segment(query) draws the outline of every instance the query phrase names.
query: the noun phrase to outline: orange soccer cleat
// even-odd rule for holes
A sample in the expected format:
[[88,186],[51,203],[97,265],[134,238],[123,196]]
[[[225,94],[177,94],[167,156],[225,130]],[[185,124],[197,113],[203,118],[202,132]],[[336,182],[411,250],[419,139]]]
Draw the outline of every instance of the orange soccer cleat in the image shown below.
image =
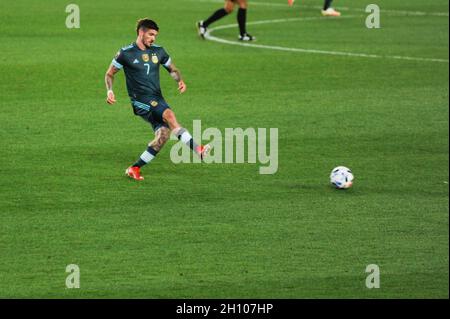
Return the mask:
[[211,149],[211,147],[208,143],[207,145],[203,145],[199,146],[198,145],[197,152],[202,160],[208,155]]
[[288,0],[288,4],[289,6],[293,6],[293,5],[295,1],[296,0]]
[[135,180],[144,180],[144,178],[140,173],[140,168],[136,166],[132,166],[128,168],[127,169],[125,173],[125,174],[131,178],[132,178]]

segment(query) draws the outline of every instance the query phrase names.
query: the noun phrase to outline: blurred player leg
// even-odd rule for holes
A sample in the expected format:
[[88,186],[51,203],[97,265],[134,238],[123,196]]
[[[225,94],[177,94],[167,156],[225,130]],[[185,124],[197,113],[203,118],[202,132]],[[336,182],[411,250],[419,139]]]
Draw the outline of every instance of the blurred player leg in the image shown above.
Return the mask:
[[333,8],[332,9],[331,4],[333,0],[325,0],[324,6],[322,11],[322,15],[325,16],[331,16],[338,17],[342,14],[341,13],[337,11]]
[[249,34],[248,34],[246,30],[247,10],[248,5],[247,4],[247,0],[236,0],[236,1],[239,5],[239,7],[237,17],[240,32],[239,39],[239,40],[244,41],[251,41],[255,40],[255,38]]
[[213,13],[207,20],[198,22],[197,25],[199,35],[204,39],[207,33],[207,29],[209,25],[221,19],[233,11],[234,4],[232,0],[226,0],[224,8],[218,10]]

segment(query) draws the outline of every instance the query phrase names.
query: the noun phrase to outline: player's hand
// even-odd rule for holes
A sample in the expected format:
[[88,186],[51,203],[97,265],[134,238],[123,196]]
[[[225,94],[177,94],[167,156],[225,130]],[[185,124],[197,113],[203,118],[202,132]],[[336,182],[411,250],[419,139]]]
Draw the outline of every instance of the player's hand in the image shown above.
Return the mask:
[[182,80],[178,82],[178,89],[180,93],[184,93],[185,92],[187,88],[186,85],[183,80]]
[[107,98],[106,102],[111,105],[115,103],[116,101],[115,96],[112,90],[109,90],[107,93]]

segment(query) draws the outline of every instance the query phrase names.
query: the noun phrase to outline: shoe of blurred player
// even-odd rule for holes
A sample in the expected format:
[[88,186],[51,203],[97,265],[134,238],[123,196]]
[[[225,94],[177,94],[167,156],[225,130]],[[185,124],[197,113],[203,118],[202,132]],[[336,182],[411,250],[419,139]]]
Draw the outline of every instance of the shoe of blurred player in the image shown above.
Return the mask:
[[203,21],[199,21],[197,24],[198,33],[201,38],[204,39],[205,39],[205,38],[207,34],[207,28],[203,26]]
[[140,168],[136,166],[132,166],[128,168],[127,167],[125,174],[131,178],[132,178],[135,180],[144,180],[144,176],[143,178],[140,174]]
[[293,5],[295,1],[296,0],[288,0],[288,4],[289,6],[293,6]]
[[202,160],[208,155],[212,148],[209,143],[208,145],[204,145],[198,146],[198,147],[197,151],[200,156],[201,160]]
[[239,36],[239,40],[242,41],[247,41],[247,42],[256,40],[256,38],[252,36],[247,33],[244,34]]
[[326,10],[322,10],[322,15],[325,16],[330,16],[337,17],[341,16],[341,13],[337,11],[333,8],[329,8]]

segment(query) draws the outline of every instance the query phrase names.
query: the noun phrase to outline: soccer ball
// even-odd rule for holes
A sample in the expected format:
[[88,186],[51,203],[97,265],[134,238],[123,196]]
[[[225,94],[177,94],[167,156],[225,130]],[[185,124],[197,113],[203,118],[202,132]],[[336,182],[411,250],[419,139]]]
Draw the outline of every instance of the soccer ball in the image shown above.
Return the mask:
[[353,184],[354,175],[353,175],[351,170],[348,168],[343,166],[339,166],[335,168],[331,171],[330,177],[330,181],[336,188],[341,189],[346,189],[350,188]]

